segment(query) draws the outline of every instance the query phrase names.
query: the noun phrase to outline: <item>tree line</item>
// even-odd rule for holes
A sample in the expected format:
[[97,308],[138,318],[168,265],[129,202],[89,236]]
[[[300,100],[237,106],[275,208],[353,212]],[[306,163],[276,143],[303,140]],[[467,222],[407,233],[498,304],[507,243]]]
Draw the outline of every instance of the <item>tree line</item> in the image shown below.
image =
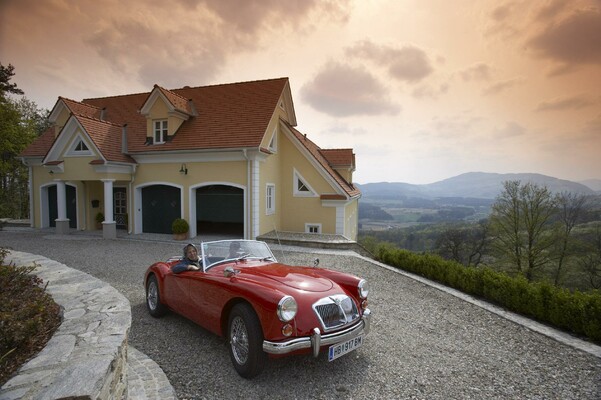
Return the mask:
[[490,216],[476,223],[461,223],[437,224],[378,232],[360,233],[359,242],[369,249],[385,241],[397,247],[417,252],[433,253],[470,267],[488,267],[514,276],[519,275],[531,282],[544,281],[573,289],[601,289],[601,197],[569,193],[552,193],[547,187],[519,181],[505,181],[500,195],[495,199]]
[[32,101],[24,97],[24,93],[16,84],[11,82],[14,75],[14,67],[10,64],[6,67],[0,63],[0,218],[29,219],[29,192],[28,188],[29,182],[28,169],[17,156],[39,135],[48,128],[47,117],[50,111],[41,109]]

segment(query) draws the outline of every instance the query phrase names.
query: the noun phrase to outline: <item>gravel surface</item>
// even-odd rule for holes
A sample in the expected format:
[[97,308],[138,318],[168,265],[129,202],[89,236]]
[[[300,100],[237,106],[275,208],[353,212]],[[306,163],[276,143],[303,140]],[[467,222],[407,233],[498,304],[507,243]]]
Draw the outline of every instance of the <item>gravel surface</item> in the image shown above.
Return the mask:
[[0,231],[0,246],[44,256],[90,274],[112,285],[130,300],[132,308],[132,324],[129,343],[156,361],[165,372],[180,399],[443,399],[601,399],[601,359],[562,344],[436,289],[343,252],[339,254],[274,247],[274,253],[279,260],[296,265],[311,265],[315,256],[320,258],[320,266],[345,271],[368,279],[370,283],[370,308],[373,312],[372,329],[362,348],[331,363],[324,357],[299,356],[269,360],[263,373],[252,381],[239,377],[231,365],[224,340],[173,313],[159,319],[150,318],[144,304],[143,274],[150,263],[180,254],[182,245],[177,243],[124,240],[106,240],[77,235],[62,236],[30,230],[10,231]]

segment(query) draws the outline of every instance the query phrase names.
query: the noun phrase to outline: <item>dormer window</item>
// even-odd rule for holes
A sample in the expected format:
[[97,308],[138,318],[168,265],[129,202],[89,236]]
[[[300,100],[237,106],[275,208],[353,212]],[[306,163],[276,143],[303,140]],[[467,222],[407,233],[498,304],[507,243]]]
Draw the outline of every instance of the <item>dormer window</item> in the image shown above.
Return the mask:
[[91,151],[89,146],[86,144],[81,135],[77,135],[73,142],[66,153],[66,155],[76,157],[89,156],[93,155],[92,151]]
[[165,120],[155,120],[154,123],[154,143],[156,144],[160,144],[165,142],[167,138],[168,132],[168,120],[164,119]]
[[79,142],[76,146],[74,150],[76,152],[88,152],[89,150],[85,143],[83,141],[79,141]]

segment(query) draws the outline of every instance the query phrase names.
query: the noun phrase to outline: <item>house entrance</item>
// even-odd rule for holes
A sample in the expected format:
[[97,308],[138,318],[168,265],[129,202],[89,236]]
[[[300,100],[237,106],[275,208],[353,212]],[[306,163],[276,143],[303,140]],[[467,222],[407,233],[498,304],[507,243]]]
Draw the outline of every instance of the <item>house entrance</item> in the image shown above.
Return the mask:
[[148,233],[172,233],[171,227],[174,219],[181,217],[181,202],[180,189],[175,187],[164,185],[153,185],[142,188],[142,231]]
[[233,236],[240,238],[244,238],[244,194],[243,189],[226,185],[210,185],[196,189],[196,204],[197,234],[209,235],[213,234]]
[[120,187],[114,187],[113,190],[113,202],[114,218],[116,222],[116,229],[127,229],[128,220],[127,211],[127,203],[126,188]]
[[[76,192],[76,188],[66,184],[66,216],[69,220],[69,227],[75,229],[77,228],[77,215]],[[48,225],[50,227],[56,227],[56,220],[58,217],[57,194],[57,185],[52,185],[47,188],[48,214],[49,218]]]

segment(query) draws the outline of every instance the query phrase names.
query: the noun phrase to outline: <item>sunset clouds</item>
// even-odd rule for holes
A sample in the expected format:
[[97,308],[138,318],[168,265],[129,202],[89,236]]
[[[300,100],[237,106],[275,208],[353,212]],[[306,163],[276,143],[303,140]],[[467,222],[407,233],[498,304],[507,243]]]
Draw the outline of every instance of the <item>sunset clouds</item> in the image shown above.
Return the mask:
[[353,147],[357,155],[356,181],[363,183],[381,180],[426,183],[470,171],[511,172],[537,172],[568,179],[601,178],[601,111],[601,2],[597,0],[499,0],[452,0],[311,0],[301,1],[255,0],[93,1],[87,0],[0,0],[0,62],[15,65],[15,81],[37,104],[50,109],[59,95],[76,99],[148,91],[155,83],[170,88],[289,76],[300,130],[324,147]]

